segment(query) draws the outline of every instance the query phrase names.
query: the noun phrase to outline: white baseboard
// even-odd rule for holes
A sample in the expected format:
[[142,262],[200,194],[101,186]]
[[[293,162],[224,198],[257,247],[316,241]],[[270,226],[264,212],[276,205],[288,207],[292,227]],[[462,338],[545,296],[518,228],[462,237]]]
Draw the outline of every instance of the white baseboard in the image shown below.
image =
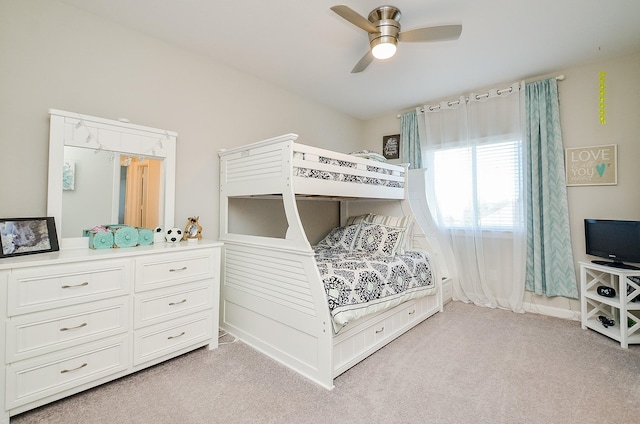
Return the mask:
[[532,313],[540,314],[564,319],[568,319],[576,321],[580,321],[581,317],[579,311],[571,310],[564,308],[560,308],[546,305],[542,305],[534,303],[528,302],[523,303],[523,308],[525,312]]

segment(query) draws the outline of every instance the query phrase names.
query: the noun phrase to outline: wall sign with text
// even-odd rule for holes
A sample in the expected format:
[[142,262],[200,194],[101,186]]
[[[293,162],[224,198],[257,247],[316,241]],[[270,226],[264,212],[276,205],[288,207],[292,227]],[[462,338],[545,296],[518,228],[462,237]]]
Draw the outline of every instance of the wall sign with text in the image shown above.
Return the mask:
[[400,159],[400,134],[391,135],[383,136],[383,154],[386,159]]
[[617,145],[605,145],[577,148],[569,148],[565,149],[565,158],[566,180],[567,186],[594,185],[617,185]]

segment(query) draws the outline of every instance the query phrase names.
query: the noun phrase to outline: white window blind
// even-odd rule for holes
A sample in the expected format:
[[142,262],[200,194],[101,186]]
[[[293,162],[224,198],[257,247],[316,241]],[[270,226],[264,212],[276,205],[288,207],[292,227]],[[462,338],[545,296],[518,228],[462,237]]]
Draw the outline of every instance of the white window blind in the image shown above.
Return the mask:
[[521,144],[519,140],[503,141],[483,143],[472,146],[446,148],[434,151],[434,185],[443,224],[448,227],[472,227],[507,230],[519,225],[520,214],[517,206],[522,178],[521,167]]

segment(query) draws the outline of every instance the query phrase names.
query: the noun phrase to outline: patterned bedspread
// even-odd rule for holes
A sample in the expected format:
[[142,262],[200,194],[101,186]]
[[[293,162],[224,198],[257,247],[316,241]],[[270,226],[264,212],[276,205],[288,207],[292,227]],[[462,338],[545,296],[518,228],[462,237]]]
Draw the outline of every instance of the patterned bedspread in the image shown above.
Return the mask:
[[313,161],[324,164],[334,165],[345,169],[345,172],[334,172],[302,167],[294,167],[293,172],[294,176],[326,180],[382,186],[394,188],[403,188],[404,184],[401,182],[384,178],[377,178],[351,174],[347,172],[349,168],[354,169],[366,169],[366,171],[374,172],[378,174],[389,175],[401,175],[389,169],[370,165],[360,165],[354,162],[329,158],[321,156],[311,155],[303,155],[302,153],[296,152],[293,157],[302,157],[311,162]]
[[384,309],[390,308],[410,299],[433,294],[436,290],[428,254],[417,251],[408,251],[404,254],[393,256],[372,255],[365,252],[344,250],[336,248],[326,249],[317,248],[315,257],[327,296],[330,312],[334,322],[334,329],[336,333],[349,322]]
[[379,178],[366,177],[344,173],[332,172],[306,168],[294,168],[294,176],[297,176],[307,178],[313,178],[325,180],[346,182],[382,186],[394,188],[403,188],[404,186],[402,182],[401,182]]

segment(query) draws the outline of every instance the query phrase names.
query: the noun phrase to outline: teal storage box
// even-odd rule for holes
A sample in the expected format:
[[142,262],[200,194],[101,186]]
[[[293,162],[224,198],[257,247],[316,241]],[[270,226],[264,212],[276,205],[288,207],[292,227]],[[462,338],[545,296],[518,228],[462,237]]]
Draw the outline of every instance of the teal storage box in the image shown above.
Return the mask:
[[134,247],[138,245],[138,231],[135,227],[122,225],[110,225],[109,228],[113,234],[114,238],[113,246],[119,248]]
[[87,234],[89,238],[89,248],[94,249],[99,249],[112,248],[114,244],[114,237],[112,231],[92,231],[88,230],[85,234]]
[[154,231],[150,229],[144,228],[137,228],[138,234],[138,244],[142,246],[145,245],[149,245],[153,243],[154,241]]

